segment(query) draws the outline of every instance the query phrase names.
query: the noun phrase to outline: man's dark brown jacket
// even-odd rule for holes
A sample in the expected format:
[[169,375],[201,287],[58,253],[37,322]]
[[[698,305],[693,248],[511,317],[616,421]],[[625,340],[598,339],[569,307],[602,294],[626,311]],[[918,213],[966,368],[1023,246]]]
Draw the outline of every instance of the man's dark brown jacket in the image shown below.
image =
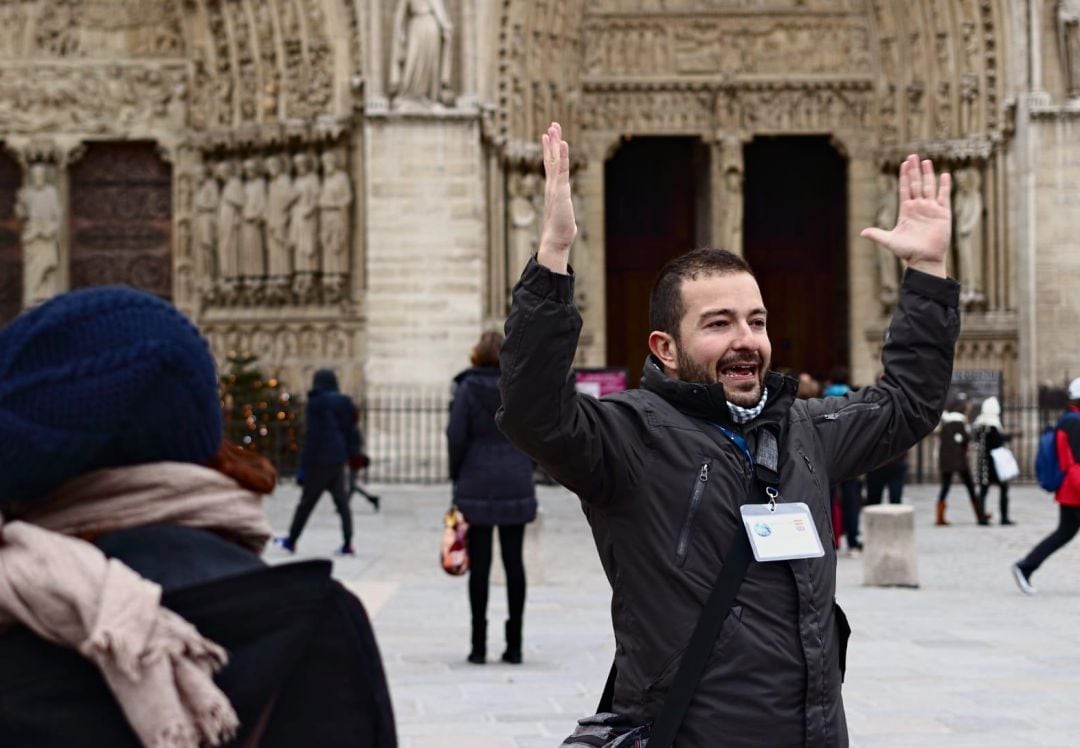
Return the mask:
[[836,557],[832,540],[830,486],[866,472],[912,446],[935,427],[943,410],[959,326],[957,283],[908,270],[882,353],[886,373],[878,385],[828,399],[795,400],[797,381],[771,372],[767,377],[768,400],[760,416],[742,427],[731,421],[722,386],[694,384],[668,378],[652,358],[646,361],[642,387],[598,400],[576,392],[571,368],[582,322],[573,304],[573,276],[553,273],[532,260],[515,288],[502,357],[500,426],[507,436],[582,500],[613,595],[611,610],[616,643],[614,709],[642,723],[654,719],[727,552],[741,527],[739,505],[757,500],[747,454],[727,439],[708,433],[715,423],[743,436],[758,464],[776,466],[781,501],[808,503],[826,552],[823,558],[752,564],[719,637],[676,741],[678,748],[753,746],[847,746],[848,740],[841,691],[841,660],[849,630],[834,600]]

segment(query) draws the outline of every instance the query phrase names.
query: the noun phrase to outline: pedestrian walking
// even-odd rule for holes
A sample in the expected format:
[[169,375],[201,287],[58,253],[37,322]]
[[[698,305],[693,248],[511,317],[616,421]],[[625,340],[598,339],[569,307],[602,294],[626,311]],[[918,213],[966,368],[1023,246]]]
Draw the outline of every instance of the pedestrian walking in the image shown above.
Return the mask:
[[902,503],[903,490],[908,469],[908,457],[906,451],[866,474],[866,504],[871,505],[881,504],[884,493],[887,487],[890,504],[898,504]]
[[277,476],[267,460],[225,442],[215,363],[198,330],[166,301],[131,288],[99,287],[62,294],[22,314],[0,333],[0,673],[0,746],[135,746],[305,745],[392,748],[396,743],[391,704],[374,635],[361,602],[333,579],[327,562],[267,566],[259,557],[272,533],[262,510],[262,495],[273,490]]
[[[883,354],[883,382],[833,398],[796,400],[798,381],[772,372],[766,307],[750,266],[738,255],[716,248],[697,249],[671,261],[660,272],[651,293],[649,347],[641,387],[597,399],[576,391],[571,369],[581,327],[568,258],[577,230],[571,198],[569,148],[555,122],[542,137],[546,202],[539,249],[515,287],[502,356],[500,427],[509,438],[581,499],[612,593],[615,663],[601,712],[578,727],[589,734],[649,734],[650,744],[696,748],[774,745],[847,746],[848,740],[841,690],[848,627],[835,599],[836,557],[830,541],[829,486],[859,475],[909,448],[934,428],[945,403],[959,327],[958,284],[946,278],[945,259],[950,242],[950,178],[935,178],[931,162],[910,155],[899,171],[899,219],[894,230],[867,229],[862,233],[908,262]],[[719,633],[694,636],[708,600],[719,602],[709,622]],[[682,654],[689,646],[696,654],[684,667]]]
[[999,489],[999,502],[1000,524],[1005,526],[1014,524],[1009,517],[1008,481],[1000,479],[991,452],[997,448],[1005,446],[1009,438],[1005,433],[1000,419],[1001,409],[1000,403],[996,397],[990,396],[983,401],[980,411],[973,424],[974,430],[974,440],[977,445],[976,458],[976,479],[979,487],[977,513],[984,515],[979,524],[988,524],[990,519],[986,512],[986,500],[991,485],[997,485]]
[[358,427],[357,409],[350,398],[340,392],[336,375],[331,369],[321,369],[315,372],[305,411],[305,431],[300,464],[303,486],[300,500],[295,510],[288,535],[277,539],[279,545],[289,552],[295,552],[298,540],[312,512],[323,493],[329,492],[340,519],[343,542],[337,553],[341,555],[356,555],[352,544],[353,524],[350,503],[351,489],[346,484],[346,468],[361,452],[361,439]]
[[500,375],[499,356],[503,341],[502,333],[490,331],[482,334],[470,355],[472,367],[455,376],[449,424],[447,430],[450,474],[453,485],[453,500],[468,521],[467,544],[469,559],[469,598],[471,614],[471,648],[467,661],[480,665],[486,661],[487,613],[494,533],[497,527],[503,566],[506,574],[508,615],[504,628],[506,647],[501,659],[509,664],[522,663],[522,635],[526,585],[523,551],[525,525],[536,518],[537,506],[532,476],[534,468],[532,460],[512,445],[496,426],[495,417],[500,405],[498,381]]
[[955,402],[950,404],[942,416],[939,434],[939,468],[941,476],[941,482],[937,504],[935,525],[944,526],[950,524],[946,519],[946,502],[953,476],[957,475],[967,490],[972,508],[978,525],[988,525],[990,517],[984,510],[984,503],[977,494],[969,465],[969,448],[971,441],[970,431],[963,404]]
[[1057,424],[1054,434],[1054,444],[1061,474],[1061,482],[1055,493],[1055,500],[1059,505],[1059,523],[1057,528],[1034,548],[1025,558],[1015,564],[1012,569],[1014,578],[1021,590],[1027,594],[1035,594],[1036,590],[1029,580],[1047,558],[1072,540],[1080,528],[1080,376],[1071,382],[1068,389],[1069,406]]

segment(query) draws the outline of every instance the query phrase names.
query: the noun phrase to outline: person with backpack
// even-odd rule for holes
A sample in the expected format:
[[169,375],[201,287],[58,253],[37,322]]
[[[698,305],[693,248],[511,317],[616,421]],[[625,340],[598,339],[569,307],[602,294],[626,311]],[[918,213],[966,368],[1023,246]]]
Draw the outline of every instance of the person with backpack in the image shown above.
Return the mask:
[[1031,595],[1037,591],[1030,581],[1032,575],[1048,557],[1072,540],[1080,528],[1080,376],[1071,382],[1068,389],[1069,405],[1053,431],[1053,446],[1056,463],[1049,463],[1056,471],[1048,469],[1042,439],[1037,460],[1037,474],[1041,486],[1055,492],[1055,499],[1059,506],[1059,523],[1057,528],[1034,548],[1025,558],[1013,565],[1012,570],[1015,581],[1023,593]]

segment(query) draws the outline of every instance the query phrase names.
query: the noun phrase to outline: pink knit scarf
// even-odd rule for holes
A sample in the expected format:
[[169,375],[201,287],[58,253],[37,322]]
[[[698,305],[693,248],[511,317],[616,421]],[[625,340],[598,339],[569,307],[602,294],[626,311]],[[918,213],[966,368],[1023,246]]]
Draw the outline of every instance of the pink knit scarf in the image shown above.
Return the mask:
[[110,560],[82,537],[93,537],[105,531],[164,523],[214,530],[259,553],[271,535],[259,497],[217,471],[186,463],[158,463],[93,472],[66,483],[34,512],[23,512],[20,520],[0,521],[0,626],[22,623],[44,639],[78,651],[98,667],[129,722],[144,746],[176,748],[219,745],[234,736],[239,721],[228,699],[211,678],[228,661],[225,651],[176,614],[160,605],[161,588],[114,559]]

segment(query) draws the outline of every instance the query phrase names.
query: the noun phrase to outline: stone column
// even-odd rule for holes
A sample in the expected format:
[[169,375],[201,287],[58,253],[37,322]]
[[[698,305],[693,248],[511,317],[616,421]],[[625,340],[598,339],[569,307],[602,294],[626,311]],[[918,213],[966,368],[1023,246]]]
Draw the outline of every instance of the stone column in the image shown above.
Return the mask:
[[877,199],[877,171],[873,157],[872,146],[866,134],[853,132],[838,135],[833,144],[848,158],[847,190],[848,236],[848,264],[850,365],[852,382],[861,385],[872,384],[881,366],[877,354],[881,341],[867,340],[867,330],[881,315],[881,306],[878,297],[877,254],[882,251],[877,245],[859,235],[862,229],[873,225]]
[[710,204],[711,244],[716,247],[727,249],[741,256],[743,252],[743,187],[745,176],[743,149],[743,139],[736,134],[720,132],[710,144]]
[[616,133],[587,133],[582,136],[582,151],[586,161],[573,176],[576,209],[581,211],[576,217],[579,230],[579,239],[571,251],[570,260],[577,276],[576,286],[577,300],[583,319],[582,335],[575,364],[581,366],[601,366],[606,364],[606,297],[605,293],[606,257],[604,212],[605,208],[605,164],[619,144],[620,136]]

